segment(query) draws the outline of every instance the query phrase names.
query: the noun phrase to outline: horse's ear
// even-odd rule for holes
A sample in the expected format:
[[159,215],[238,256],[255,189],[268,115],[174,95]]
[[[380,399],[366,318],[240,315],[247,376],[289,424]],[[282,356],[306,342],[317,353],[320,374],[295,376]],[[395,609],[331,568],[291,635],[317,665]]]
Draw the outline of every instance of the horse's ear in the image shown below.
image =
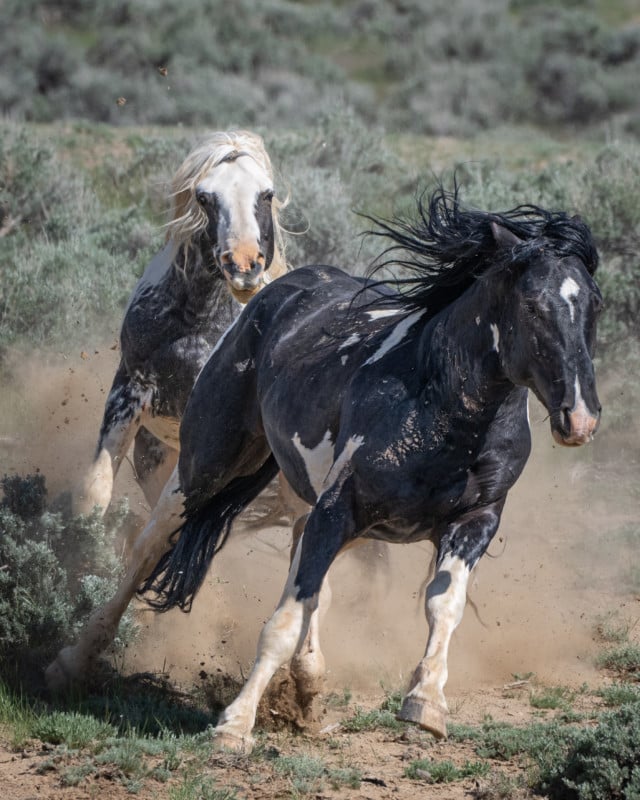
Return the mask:
[[494,221],[490,223],[492,233],[495,241],[498,246],[502,248],[507,248],[511,249],[517,245],[522,243],[522,240],[512,232],[505,227]]

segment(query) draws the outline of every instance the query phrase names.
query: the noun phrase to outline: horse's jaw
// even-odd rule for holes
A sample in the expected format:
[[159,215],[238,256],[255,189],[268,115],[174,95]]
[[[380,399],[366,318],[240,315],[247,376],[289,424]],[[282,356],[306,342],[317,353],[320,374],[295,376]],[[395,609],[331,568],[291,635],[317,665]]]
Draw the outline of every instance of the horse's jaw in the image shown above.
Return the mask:
[[227,278],[227,285],[232,296],[239,302],[244,305],[248,303],[251,298],[258,294],[263,287],[271,282],[271,277],[268,272],[264,271],[260,276],[259,280],[255,286],[244,288],[239,288],[233,285],[232,281]]
[[263,287],[263,283],[261,283],[251,289],[240,290],[230,286],[229,287],[231,294],[239,303],[246,305],[252,297],[256,295]]

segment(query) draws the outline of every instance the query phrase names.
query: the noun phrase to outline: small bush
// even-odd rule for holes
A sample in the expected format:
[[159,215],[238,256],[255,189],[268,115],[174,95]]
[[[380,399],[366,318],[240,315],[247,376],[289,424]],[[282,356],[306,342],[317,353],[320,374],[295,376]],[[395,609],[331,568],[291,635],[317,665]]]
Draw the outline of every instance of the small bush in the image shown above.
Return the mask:
[[542,769],[539,784],[552,800],[621,800],[633,800],[640,797],[640,765],[638,761],[640,750],[640,704],[633,704],[603,715],[596,728],[577,731],[565,754],[553,764],[548,764]]
[[601,654],[597,661],[598,666],[621,674],[625,674],[634,678],[640,681],[640,645],[626,642]]
[[[64,642],[72,638],[94,608],[114,591],[122,567],[113,550],[114,533],[128,511],[123,507],[103,521],[96,515],[74,518],[46,510],[46,487],[43,475],[5,477],[1,482],[5,497],[0,504],[0,609],[0,658],[3,679],[20,681],[26,670],[42,669]],[[135,627],[128,615],[120,631],[120,646],[131,640]]]
[[75,712],[53,712],[41,716],[36,720],[32,728],[32,735],[48,743],[56,745],[63,744],[72,749],[86,748],[98,741],[103,741],[115,734],[115,729],[110,724],[99,721],[93,717]]
[[596,694],[601,697],[606,706],[619,706],[631,703],[636,703],[640,702],[640,687],[631,684],[621,683],[616,683],[609,686],[605,686],[597,691]]

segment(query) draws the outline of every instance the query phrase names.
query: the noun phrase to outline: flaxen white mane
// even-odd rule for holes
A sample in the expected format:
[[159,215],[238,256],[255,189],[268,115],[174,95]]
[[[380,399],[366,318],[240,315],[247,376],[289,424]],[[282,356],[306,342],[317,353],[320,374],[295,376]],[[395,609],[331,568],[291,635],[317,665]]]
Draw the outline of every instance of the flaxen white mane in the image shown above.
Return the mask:
[[[168,239],[172,239],[178,248],[183,247],[187,253],[194,236],[207,226],[207,215],[196,199],[195,190],[199,182],[213,169],[219,164],[228,160],[232,161],[240,155],[248,155],[259,165],[273,183],[274,178],[273,169],[262,138],[258,134],[243,130],[211,133],[197,145],[185,159],[175,173],[171,182],[172,211],[170,222],[166,225]],[[270,274],[275,277],[287,271],[284,250],[284,242],[279,221],[279,211],[287,204],[274,197],[272,207],[275,247]]]

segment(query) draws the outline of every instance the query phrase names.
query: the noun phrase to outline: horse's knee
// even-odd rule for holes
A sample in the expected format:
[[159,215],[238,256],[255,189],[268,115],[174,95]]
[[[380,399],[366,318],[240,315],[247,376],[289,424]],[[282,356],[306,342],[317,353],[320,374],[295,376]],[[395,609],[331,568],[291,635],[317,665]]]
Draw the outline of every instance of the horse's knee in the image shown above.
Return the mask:
[[91,466],[80,487],[73,495],[73,513],[77,515],[82,514],[86,515],[92,512],[97,505],[103,515],[111,502],[114,478],[114,468],[111,456],[107,450],[102,449]]

